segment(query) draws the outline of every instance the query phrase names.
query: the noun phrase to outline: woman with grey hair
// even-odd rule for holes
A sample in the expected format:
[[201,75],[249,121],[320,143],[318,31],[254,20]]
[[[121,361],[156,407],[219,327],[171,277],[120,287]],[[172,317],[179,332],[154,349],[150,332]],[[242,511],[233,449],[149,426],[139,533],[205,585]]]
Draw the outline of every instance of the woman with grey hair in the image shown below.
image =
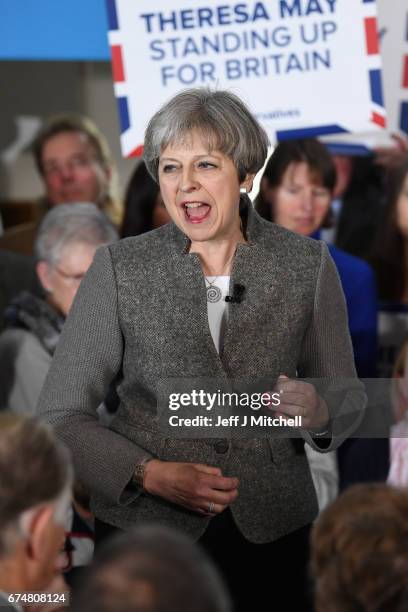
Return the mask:
[[[286,608],[306,610],[304,584],[309,526],[317,514],[317,502],[302,440],[256,438],[256,429],[237,439],[230,429],[202,428],[194,438],[190,429],[171,428],[167,419],[171,384],[191,400],[186,416],[209,414],[202,405],[194,411],[193,390],[196,395],[212,380],[213,386],[251,383],[258,392],[276,387],[281,400],[277,416],[283,418],[302,416],[301,437],[315,449],[332,450],[344,436],[334,420],[330,426],[328,406],[310,384],[295,377],[356,378],[343,295],[333,263],[324,244],[301,237],[258,217],[247,196],[267,154],[268,137],[241,100],[229,92],[192,89],[177,94],[151,119],[145,135],[144,156],[148,169],[159,183],[162,197],[172,222],[158,229],[99,250],[73,305],[39,403],[41,412],[71,448],[77,473],[91,491],[97,538],[148,520],[179,528],[204,545],[222,569],[232,591],[237,610],[262,609],[269,598],[284,598]],[[109,428],[101,428],[95,411],[113,377],[121,370],[123,377],[118,389],[120,408]],[[358,410],[347,418],[351,430],[360,415]],[[219,405],[211,412],[215,423]]]
[[6,330],[0,335],[0,361],[1,377],[0,408],[20,412],[35,412],[41,389],[49,369],[54,352],[66,317],[70,309],[78,288],[92,261],[97,247],[111,243],[117,239],[117,233],[110,221],[94,204],[81,203],[61,205],[50,211],[43,220],[38,231],[35,245],[36,271],[44,292],[44,298],[39,298],[26,291],[21,294],[14,300],[6,311]]

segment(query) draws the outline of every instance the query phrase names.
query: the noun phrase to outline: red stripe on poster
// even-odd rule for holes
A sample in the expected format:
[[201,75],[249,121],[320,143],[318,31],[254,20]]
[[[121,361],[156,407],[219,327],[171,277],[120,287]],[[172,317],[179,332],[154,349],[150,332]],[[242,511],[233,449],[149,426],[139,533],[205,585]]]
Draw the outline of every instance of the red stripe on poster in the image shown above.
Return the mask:
[[379,54],[379,40],[377,30],[377,21],[376,17],[369,17],[364,20],[365,24],[366,40],[367,54],[370,55]]
[[120,45],[111,46],[112,68],[113,74],[113,78],[114,82],[121,82],[125,81],[122,54],[122,50]]
[[139,145],[132,151],[127,155],[127,158],[140,157],[142,156],[143,152],[143,145]]
[[402,87],[407,88],[408,88],[408,54],[404,59],[403,79]]
[[375,124],[383,128],[387,127],[386,126],[386,118],[380,115],[375,112],[372,112],[371,121]]

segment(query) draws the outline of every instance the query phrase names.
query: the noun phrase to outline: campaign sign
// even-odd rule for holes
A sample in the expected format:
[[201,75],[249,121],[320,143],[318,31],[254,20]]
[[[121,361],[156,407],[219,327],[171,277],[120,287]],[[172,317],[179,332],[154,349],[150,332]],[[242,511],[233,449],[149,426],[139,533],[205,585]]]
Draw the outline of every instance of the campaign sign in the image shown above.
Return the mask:
[[408,4],[407,0],[393,0],[391,9],[389,0],[378,0],[379,23],[385,92],[385,100],[388,118],[388,127],[394,131],[400,130],[408,134]]
[[115,92],[119,108],[122,150],[126,157],[141,155],[145,128],[151,116],[167,100],[181,90],[190,87],[205,87],[230,90],[247,102],[252,111],[268,131],[272,142],[288,138],[378,130],[385,127],[385,112],[383,102],[375,0],[277,0],[237,2],[222,0],[107,0],[109,32]]

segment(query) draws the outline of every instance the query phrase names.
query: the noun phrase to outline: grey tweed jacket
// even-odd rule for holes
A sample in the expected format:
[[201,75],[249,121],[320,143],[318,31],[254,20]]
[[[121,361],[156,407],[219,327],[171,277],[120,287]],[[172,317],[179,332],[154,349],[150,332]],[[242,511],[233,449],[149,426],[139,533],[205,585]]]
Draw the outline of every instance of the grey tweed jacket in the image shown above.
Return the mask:
[[[246,538],[254,543],[271,541],[312,521],[317,513],[316,497],[304,449],[289,439],[169,439],[160,434],[157,424],[157,382],[163,378],[276,379],[282,372],[291,377],[356,377],[344,299],[335,267],[324,243],[299,236],[260,218],[250,205],[245,206],[247,244],[238,245],[230,281],[246,286],[245,298],[241,304],[231,304],[222,355],[217,354],[208,326],[206,289],[198,255],[188,252],[188,240],[173,223],[155,231],[100,248],[88,273],[82,282],[64,329],[39,401],[39,411],[71,449],[77,474],[91,491],[93,511],[101,520],[124,529],[145,520],[180,528],[198,539],[205,530],[209,519],[163,500],[127,487],[137,463],[149,456],[163,460],[202,463],[220,467],[224,475],[237,476],[240,482],[239,495],[231,507],[235,522]],[[96,409],[105,396],[109,384],[121,367],[124,377],[119,387],[120,408],[109,429],[98,424]],[[340,442],[346,433],[334,437],[328,451]],[[310,445],[320,450],[306,431],[303,436]]]

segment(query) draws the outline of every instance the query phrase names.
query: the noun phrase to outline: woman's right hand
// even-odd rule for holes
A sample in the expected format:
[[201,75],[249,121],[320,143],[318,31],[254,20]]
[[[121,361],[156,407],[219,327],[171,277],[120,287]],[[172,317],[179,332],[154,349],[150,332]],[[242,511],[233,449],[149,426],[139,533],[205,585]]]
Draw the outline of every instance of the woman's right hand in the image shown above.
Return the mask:
[[146,465],[144,480],[145,490],[149,493],[160,497],[198,513],[212,516],[221,512],[238,497],[238,478],[224,477],[220,469],[201,464],[174,462],[168,462],[152,459]]

